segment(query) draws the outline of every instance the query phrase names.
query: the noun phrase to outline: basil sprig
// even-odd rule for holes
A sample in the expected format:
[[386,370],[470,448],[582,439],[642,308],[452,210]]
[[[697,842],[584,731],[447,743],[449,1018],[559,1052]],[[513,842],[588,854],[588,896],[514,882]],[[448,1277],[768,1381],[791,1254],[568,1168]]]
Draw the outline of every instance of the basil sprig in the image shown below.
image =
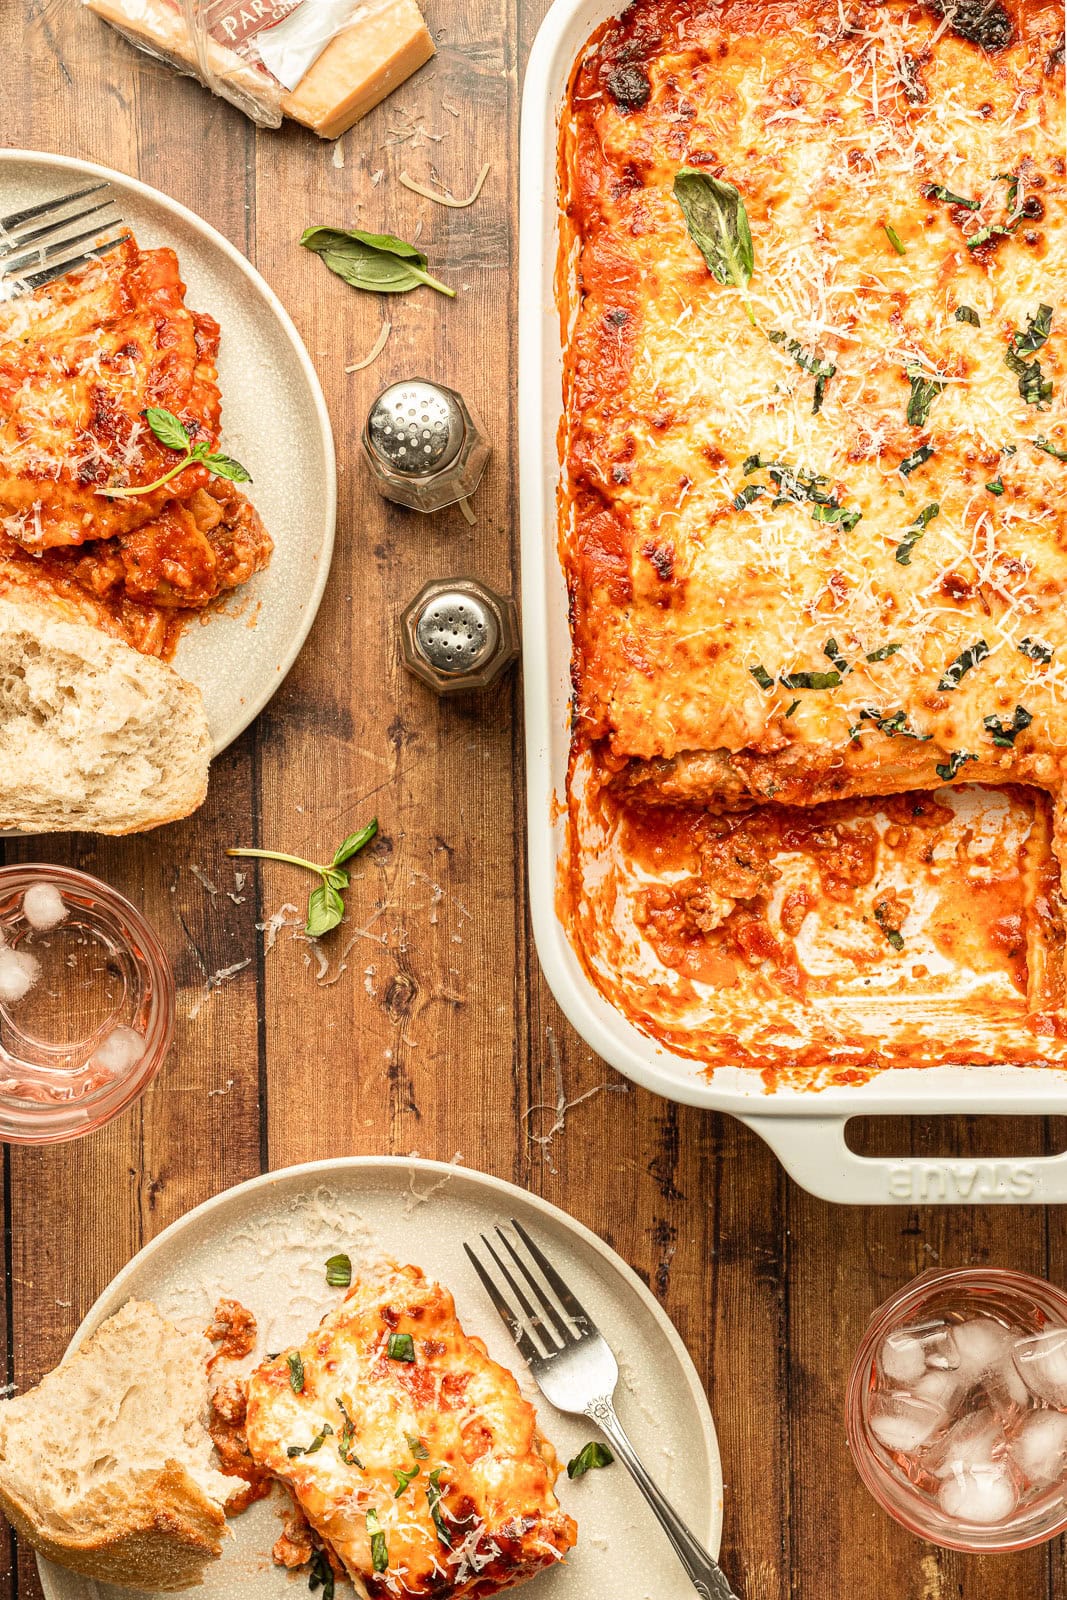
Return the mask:
[[232,857],[248,857],[278,861],[305,869],[318,875],[322,882],[309,896],[305,933],[311,937],[318,937],[330,931],[341,922],[345,909],[341,891],[349,886],[350,878],[343,866],[376,836],[378,825],[376,817],[366,827],[348,836],[338,848],[330,864],[326,866],[290,854],[257,848],[229,848],[226,853]]
[[455,297],[455,290],[431,276],[427,270],[427,257],[414,246],[393,235],[373,233],[357,229],[335,229],[319,225],[305,229],[299,241],[303,247],[319,255],[330,270],[357,289],[380,293],[405,293],[424,284],[449,297]]
[[599,1441],[589,1441],[567,1465],[568,1477],[573,1480],[582,1476],[591,1469],[600,1469],[611,1465],[615,1459],[609,1448]]
[[113,499],[127,499],[151,493],[175,478],[189,466],[195,464],[201,465],[214,475],[233,482],[252,482],[251,477],[245,468],[232,457],[211,450],[206,441],[197,441],[178,417],[163,407],[146,407],[141,413],[156,439],[167,448],[182,453],[182,459],[172,468],[151,483],[137,487],[110,487],[96,491],[103,496]]
[[674,175],[673,194],[682,211],[688,231],[714,278],[722,285],[733,285],[741,289],[748,319],[755,326],[754,314],[747,296],[747,289],[754,271],[754,248],[746,209],[739,191],[735,185],[698,169],[683,167]]

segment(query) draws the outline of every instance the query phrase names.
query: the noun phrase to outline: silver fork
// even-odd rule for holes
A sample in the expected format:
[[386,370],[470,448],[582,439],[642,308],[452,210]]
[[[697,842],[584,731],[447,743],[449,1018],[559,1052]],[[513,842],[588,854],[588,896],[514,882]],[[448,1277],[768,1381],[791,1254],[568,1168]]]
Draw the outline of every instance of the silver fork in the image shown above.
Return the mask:
[[[71,272],[126,241],[131,236],[126,232],[111,236],[124,225],[106,181],[0,218],[0,299],[8,300],[37,288]],[[68,231],[92,219],[92,225],[72,234]]]
[[505,1286],[505,1291],[469,1243],[463,1246],[484,1287],[546,1398],[559,1410],[589,1417],[604,1433],[657,1516],[698,1594],[706,1600],[738,1600],[721,1570],[655,1484],[641,1462],[616,1416],[612,1398],[618,1381],[618,1366],[612,1351],[580,1303],[520,1223],[513,1219],[511,1224],[544,1281],[540,1284],[506,1233],[498,1226],[495,1231],[506,1255],[502,1258],[484,1233],[480,1240]]

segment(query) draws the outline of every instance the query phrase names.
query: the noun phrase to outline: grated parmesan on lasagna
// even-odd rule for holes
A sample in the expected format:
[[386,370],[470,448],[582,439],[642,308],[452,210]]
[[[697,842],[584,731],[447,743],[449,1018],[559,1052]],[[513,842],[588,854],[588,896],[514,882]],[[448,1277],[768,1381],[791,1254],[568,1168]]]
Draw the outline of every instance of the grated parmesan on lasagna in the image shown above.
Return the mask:
[[[607,840],[645,841],[645,876],[656,875],[648,812],[661,811],[661,836],[698,828],[707,846],[671,857],[698,900],[674,920],[704,953],[704,994],[737,984],[736,966],[793,988],[813,982],[774,901],[790,808],[826,807],[824,833],[871,824],[869,800],[950,786],[1033,785],[1050,795],[1060,836],[1067,741],[1067,266],[1063,7],[1032,0],[899,1],[640,0],[592,36],[573,72],[560,138],[565,347],[561,550],[571,597],[575,710],[570,814]],[[626,1010],[661,1039],[671,1032],[648,998],[621,997],[604,940],[642,941],[588,906],[604,886],[578,864],[572,896],[602,946],[587,962]],[[921,932],[916,896],[884,933],[874,859],[853,886],[854,910],[885,960],[908,959],[899,921]],[[634,914],[667,967],[680,968],[638,888]],[[1041,888],[1053,945],[1062,946],[1058,883]],[[1039,1048],[1014,1038],[1012,1059],[1048,1059],[1047,1025]],[[847,1059],[859,1013],[837,1027],[833,1049]],[[764,948],[738,946],[739,925],[762,924]],[[721,842],[755,809],[743,850]],[[984,1056],[964,1027],[945,1046],[965,1051]],[[1044,811],[1017,801],[1047,843]],[[857,980],[872,956],[843,955]],[[769,1035],[751,1062],[776,1059]],[[727,1058],[747,1060],[732,1028]],[[687,1053],[717,1054],[689,1034]]]
[[251,1457],[290,1489],[311,1526],[363,1596],[455,1600],[493,1595],[557,1564],[576,1541],[576,1525],[558,1504],[553,1489],[560,1465],[537,1425],[536,1414],[510,1373],[490,1359],[482,1342],[461,1330],[451,1295],[413,1266],[398,1266],[353,1284],[344,1301],[301,1346],[266,1362],[250,1379],[245,1426]]

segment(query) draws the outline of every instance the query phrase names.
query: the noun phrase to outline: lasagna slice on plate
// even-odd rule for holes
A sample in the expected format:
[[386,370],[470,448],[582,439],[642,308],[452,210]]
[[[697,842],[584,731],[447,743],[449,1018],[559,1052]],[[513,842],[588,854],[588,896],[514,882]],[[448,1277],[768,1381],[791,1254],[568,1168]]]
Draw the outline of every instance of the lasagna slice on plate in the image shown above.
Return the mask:
[[555,1500],[554,1485],[560,1467],[513,1375],[490,1358],[482,1342],[462,1331],[451,1295],[410,1265],[355,1282],[343,1302],[303,1344],[265,1363],[250,1378],[245,1427],[252,1457],[290,1488],[308,1521],[365,1596],[420,1596],[443,1600],[489,1595],[525,1580],[561,1560],[576,1538],[576,1525]]

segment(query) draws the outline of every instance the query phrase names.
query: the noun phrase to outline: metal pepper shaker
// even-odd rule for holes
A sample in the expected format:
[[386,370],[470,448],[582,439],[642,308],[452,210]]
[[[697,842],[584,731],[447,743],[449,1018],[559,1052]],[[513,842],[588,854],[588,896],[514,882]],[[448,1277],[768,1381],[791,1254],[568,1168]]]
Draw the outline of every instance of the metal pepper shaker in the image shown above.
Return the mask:
[[515,602],[474,579],[435,579],[426,584],[408,605],[401,616],[402,655],[407,669],[442,694],[481,688],[491,684],[519,655],[519,634]]
[[481,480],[490,452],[480,420],[456,390],[419,378],[389,385],[374,401],[362,434],[363,451],[378,490],[386,499],[423,512],[433,512],[471,496]]

